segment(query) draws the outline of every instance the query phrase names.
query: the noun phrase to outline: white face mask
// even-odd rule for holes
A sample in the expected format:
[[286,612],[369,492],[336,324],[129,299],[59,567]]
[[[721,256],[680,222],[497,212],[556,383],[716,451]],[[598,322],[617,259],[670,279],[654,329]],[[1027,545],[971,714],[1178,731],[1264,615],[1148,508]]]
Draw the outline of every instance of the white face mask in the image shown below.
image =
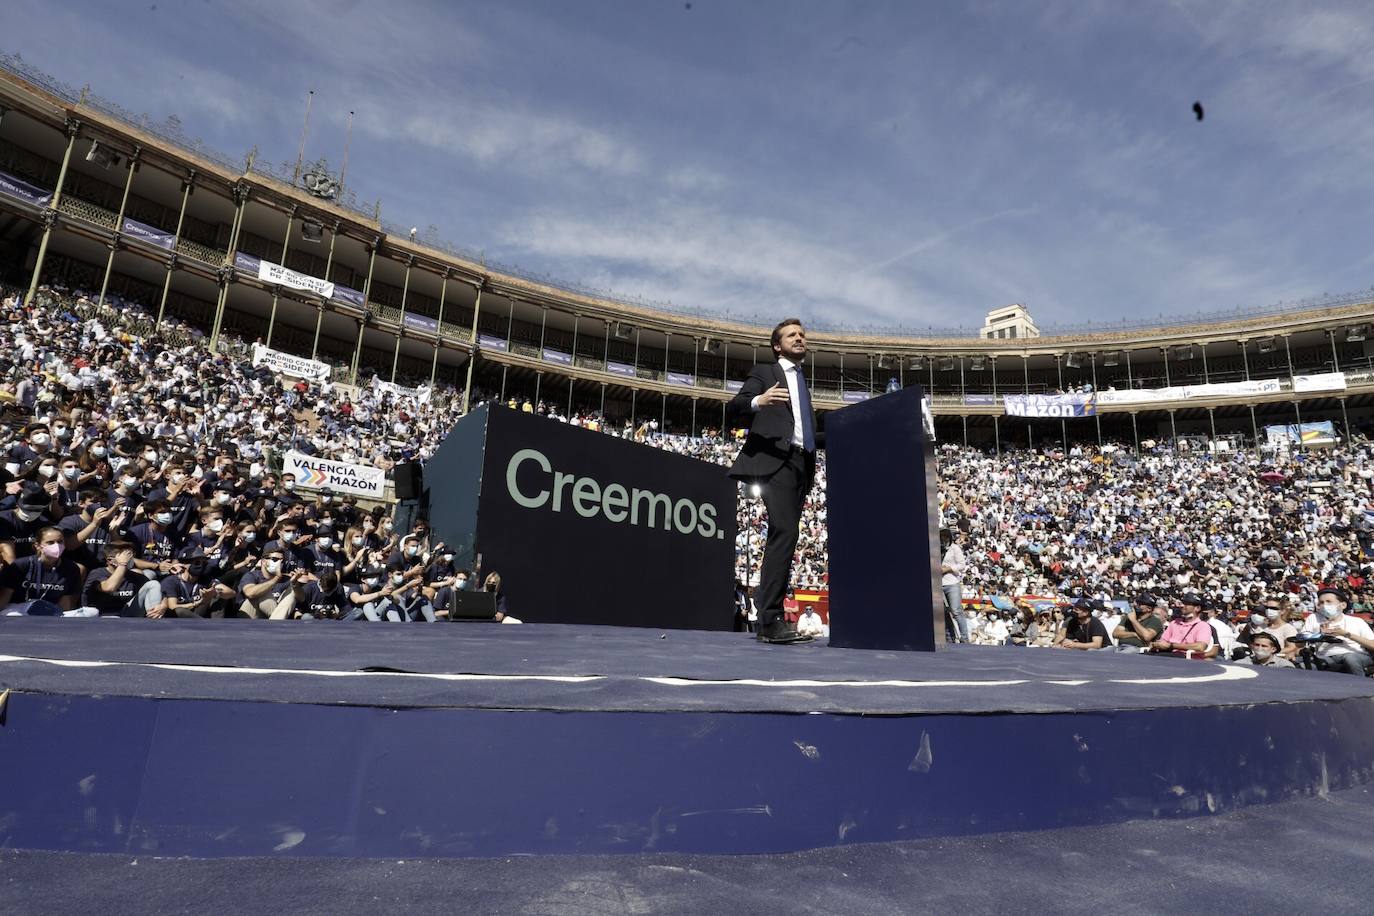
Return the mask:
[[354,536],[351,540],[353,546],[357,547],[362,546],[365,542],[365,538],[360,536]]
[[229,493],[227,493],[222,491],[215,494],[215,502],[220,505],[224,505],[230,502],[231,497]]
[[243,533],[242,538],[245,543],[253,543],[256,538],[256,532],[251,531]]
[[288,491],[292,491],[295,489],[296,485],[295,481],[285,481],[283,484],[284,489]]
[[224,530],[225,524],[224,519],[213,519],[207,523],[207,529],[213,533],[218,533]]
[[155,514],[154,519],[159,525],[166,525],[171,523],[173,517],[171,513],[166,512],[163,512]]
[[30,522],[35,520],[42,514],[42,510],[26,509],[19,508],[15,510],[18,518],[26,522]]
[[1272,650],[1266,647],[1257,647],[1252,647],[1252,654],[1256,662],[1265,662],[1274,655]]
[[296,539],[297,535],[297,531],[282,531],[280,537],[281,541],[288,544],[293,543]]
[[333,544],[332,538],[326,536],[318,538],[317,541],[319,545],[322,549],[328,549]]
[[375,587],[379,581],[377,577],[364,578],[364,584],[370,587]]
[[89,451],[92,456],[98,458],[103,458],[107,453],[105,446],[92,446]]
[[394,574],[392,578],[394,583],[398,585],[402,584],[405,580],[405,575],[398,573]]
[[266,562],[265,567],[266,572],[270,575],[275,575],[281,570],[281,561],[275,560],[270,560]]
[[67,468],[64,468],[62,472],[64,478],[70,481],[78,479],[81,473],[79,467],[71,467]]
[[126,489],[134,489],[138,484],[140,480],[136,477],[131,477],[127,476],[122,478],[121,482]]
[[55,476],[56,470],[55,466],[46,465],[38,467],[38,473],[41,477],[48,478]]
[[146,461],[151,462],[156,462],[158,456],[156,451],[146,451],[143,456]]
[[45,446],[49,443],[50,439],[49,435],[46,433],[35,433],[30,438],[32,443],[36,446]]

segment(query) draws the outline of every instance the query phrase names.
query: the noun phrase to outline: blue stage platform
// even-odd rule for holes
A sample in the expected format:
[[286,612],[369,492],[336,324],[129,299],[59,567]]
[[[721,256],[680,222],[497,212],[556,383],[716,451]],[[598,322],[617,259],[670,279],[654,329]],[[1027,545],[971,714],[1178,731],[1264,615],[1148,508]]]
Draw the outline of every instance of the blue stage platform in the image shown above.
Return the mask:
[[1361,785],[1374,767],[1374,681],[1354,677],[1116,655],[967,647],[936,654],[761,645],[742,634],[564,626],[275,624],[267,622],[6,619],[0,623],[0,686],[11,691],[0,728],[0,756],[10,777],[0,791],[0,846],[40,850],[169,856],[444,857],[634,853],[763,854],[845,845],[1197,816]]

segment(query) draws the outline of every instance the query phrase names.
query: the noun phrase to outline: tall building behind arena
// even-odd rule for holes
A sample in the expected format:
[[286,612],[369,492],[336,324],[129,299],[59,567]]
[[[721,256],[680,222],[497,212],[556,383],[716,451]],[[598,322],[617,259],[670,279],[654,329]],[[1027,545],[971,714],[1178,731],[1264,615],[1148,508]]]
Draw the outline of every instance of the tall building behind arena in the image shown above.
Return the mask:
[[[72,91],[10,57],[0,56],[0,279],[28,291],[46,283],[129,300],[203,330],[213,345],[226,333],[330,365],[336,382],[354,383],[376,377],[403,384],[440,383],[501,398],[529,399],[694,434],[720,428],[725,404],[756,360],[770,358],[767,328],[697,313],[614,299],[530,278],[383,223],[376,208],[357,206],[328,174],[281,175],[253,161],[232,161],[86,93]],[[999,449],[1060,439],[1135,441],[1192,436],[1259,441],[1264,427],[1331,419],[1350,431],[1368,422],[1374,402],[1374,363],[1366,333],[1374,311],[1374,293],[1360,293],[1185,319],[1040,332],[1023,304],[992,309],[980,331],[859,334],[811,327],[810,381],[816,406],[824,411],[860,401],[897,385],[921,384],[930,390],[941,439]],[[1055,421],[1006,415],[1006,396],[1089,391],[1097,393],[1096,416]],[[970,303],[970,320],[987,309]]]

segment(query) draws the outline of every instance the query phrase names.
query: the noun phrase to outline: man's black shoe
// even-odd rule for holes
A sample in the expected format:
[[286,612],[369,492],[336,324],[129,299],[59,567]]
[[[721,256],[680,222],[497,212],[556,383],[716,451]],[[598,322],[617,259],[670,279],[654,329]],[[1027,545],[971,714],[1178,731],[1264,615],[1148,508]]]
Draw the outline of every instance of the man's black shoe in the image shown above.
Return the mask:
[[763,628],[757,635],[757,639],[761,642],[773,644],[791,644],[812,641],[812,636],[798,633],[795,627],[785,624],[776,624]]

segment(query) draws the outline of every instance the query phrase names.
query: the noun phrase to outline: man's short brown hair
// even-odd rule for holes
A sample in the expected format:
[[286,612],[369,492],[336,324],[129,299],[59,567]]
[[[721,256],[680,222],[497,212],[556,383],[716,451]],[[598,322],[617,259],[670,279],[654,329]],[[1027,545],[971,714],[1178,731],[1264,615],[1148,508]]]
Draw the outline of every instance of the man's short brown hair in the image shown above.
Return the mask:
[[803,326],[800,318],[784,318],[773,330],[771,336],[771,345],[775,348],[779,346],[781,337],[782,330],[786,327],[792,325]]

